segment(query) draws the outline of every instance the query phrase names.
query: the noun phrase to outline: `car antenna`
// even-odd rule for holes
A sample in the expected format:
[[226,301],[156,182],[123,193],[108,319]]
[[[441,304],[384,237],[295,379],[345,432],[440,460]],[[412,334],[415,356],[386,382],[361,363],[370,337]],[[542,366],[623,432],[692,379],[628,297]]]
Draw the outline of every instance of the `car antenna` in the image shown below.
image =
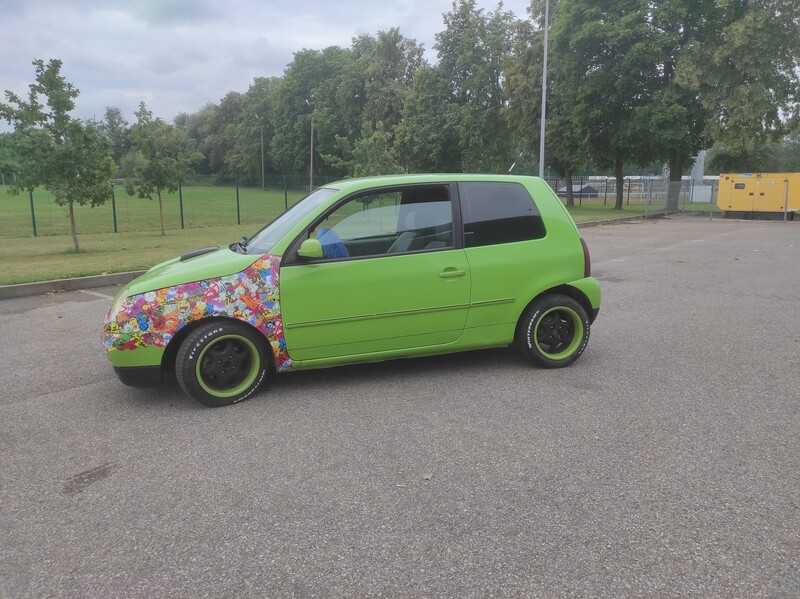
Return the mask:
[[521,158],[524,152],[525,151],[521,152],[520,153],[518,157],[512,164],[509,169],[508,168],[507,174],[510,174],[516,165],[517,161]]

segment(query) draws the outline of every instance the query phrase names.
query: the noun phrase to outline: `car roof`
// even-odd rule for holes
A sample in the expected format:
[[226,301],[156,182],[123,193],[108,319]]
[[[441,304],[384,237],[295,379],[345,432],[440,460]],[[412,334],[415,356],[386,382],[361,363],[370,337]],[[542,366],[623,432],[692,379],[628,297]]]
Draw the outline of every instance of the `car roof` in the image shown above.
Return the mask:
[[540,181],[538,177],[518,175],[476,174],[440,174],[412,174],[392,175],[362,178],[344,179],[326,184],[320,187],[350,192],[366,189],[424,183],[483,182],[529,183],[535,180]]

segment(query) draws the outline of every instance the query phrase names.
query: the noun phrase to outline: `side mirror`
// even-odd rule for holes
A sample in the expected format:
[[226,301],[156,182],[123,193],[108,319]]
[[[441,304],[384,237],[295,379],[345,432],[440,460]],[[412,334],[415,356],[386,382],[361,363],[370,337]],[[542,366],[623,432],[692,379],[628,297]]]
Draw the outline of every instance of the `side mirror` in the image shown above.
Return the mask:
[[321,244],[319,240],[310,238],[303,241],[298,251],[298,256],[304,259],[314,260],[315,259],[322,259],[324,256]]

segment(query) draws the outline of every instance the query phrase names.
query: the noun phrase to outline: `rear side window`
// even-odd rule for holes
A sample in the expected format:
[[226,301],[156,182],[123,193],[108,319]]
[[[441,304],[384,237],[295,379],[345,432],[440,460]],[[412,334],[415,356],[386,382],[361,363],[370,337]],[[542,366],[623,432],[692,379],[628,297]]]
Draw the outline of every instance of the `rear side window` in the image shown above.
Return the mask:
[[540,215],[528,192],[522,185],[514,183],[461,183],[459,187],[464,225],[465,247],[472,247],[517,242],[545,237],[545,229]]

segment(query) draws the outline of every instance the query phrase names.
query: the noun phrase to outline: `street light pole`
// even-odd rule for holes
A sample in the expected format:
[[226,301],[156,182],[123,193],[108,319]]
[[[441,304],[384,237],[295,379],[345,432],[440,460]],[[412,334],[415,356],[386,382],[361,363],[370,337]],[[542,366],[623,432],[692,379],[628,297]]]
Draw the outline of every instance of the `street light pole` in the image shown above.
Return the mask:
[[265,188],[265,171],[264,148],[264,131],[263,122],[261,118],[256,113],[255,117],[259,123],[260,127],[260,141],[261,163],[261,187],[263,191]]
[[544,46],[543,69],[543,75],[541,99],[540,137],[539,162],[539,177],[544,178],[544,162],[545,140],[546,108],[546,94],[547,82],[548,60],[548,41],[549,19],[549,0],[546,0],[545,4],[544,27]]
[[261,157],[261,185],[263,191],[265,188],[265,171],[264,148],[264,130],[263,125],[260,128],[260,135]]
[[310,159],[309,182],[309,193],[313,192],[313,176],[314,154],[314,129],[313,112],[311,115],[311,122],[310,145]]
[[309,193],[313,192],[313,173],[314,151],[314,131],[313,110],[313,106],[310,100],[306,97],[305,102],[311,110],[310,115],[311,122],[310,141],[310,156],[309,179]]

